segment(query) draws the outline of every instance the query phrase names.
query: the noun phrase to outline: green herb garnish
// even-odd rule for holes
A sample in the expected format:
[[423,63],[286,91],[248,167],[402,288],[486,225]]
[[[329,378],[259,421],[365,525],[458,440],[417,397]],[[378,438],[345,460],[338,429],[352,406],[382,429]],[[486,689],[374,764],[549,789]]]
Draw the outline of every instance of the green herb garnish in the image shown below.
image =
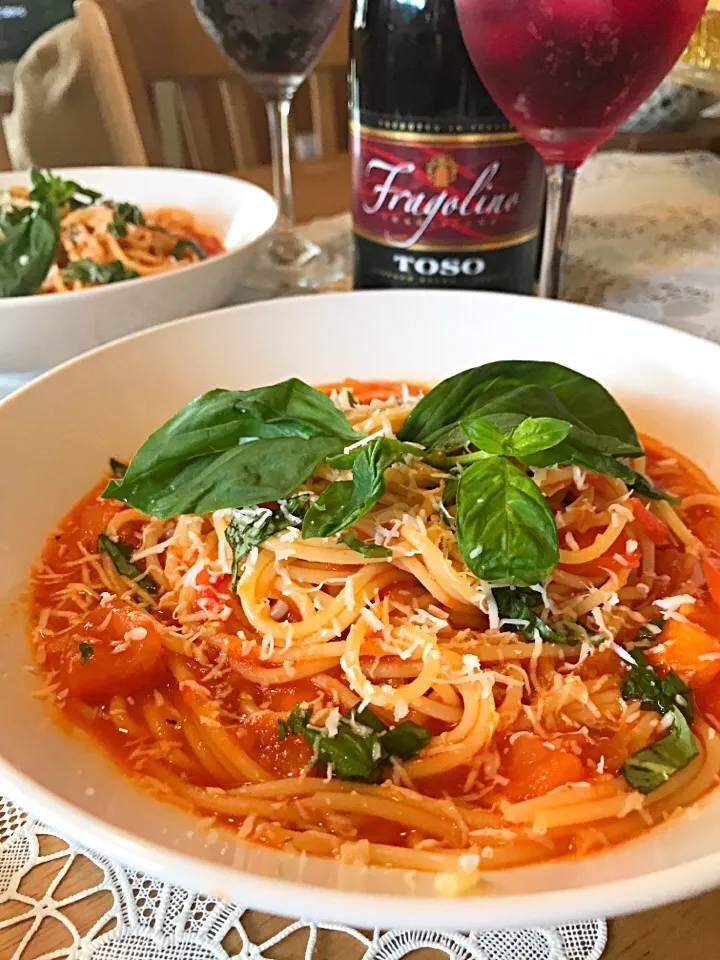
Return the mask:
[[156,582],[131,560],[134,550],[131,544],[113,540],[103,533],[98,536],[97,546],[99,552],[107,554],[118,572],[123,576],[131,580],[148,593],[155,593],[157,589]]
[[543,606],[542,595],[537,591],[527,588],[502,587],[493,589],[493,593],[501,620],[522,621],[506,625],[502,628],[519,634],[529,641],[534,641],[539,633],[543,641],[576,646],[580,639],[577,633],[561,631],[553,628],[533,611]]
[[207,255],[197,242],[190,239],[179,239],[173,249],[171,255],[176,259],[181,259],[185,251],[188,250],[192,251],[199,259],[203,260],[207,258]]
[[283,740],[291,734],[302,735],[314,753],[314,763],[322,763],[332,767],[332,774],[340,779],[375,783],[384,779],[392,758],[409,761],[432,739],[427,729],[410,721],[405,721],[390,728],[374,713],[367,708],[361,711],[354,708],[347,714],[339,718],[337,732],[332,736],[326,727],[316,727],[309,723],[312,711],[296,703],[286,721],[279,720],[277,727],[278,739]]
[[81,657],[81,664],[85,665],[94,654],[94,647],[89,643],[85,641],[81,641],[78,645],[78,649]]
[[232,574],[232,590],[235,591],[237,587],[239,564],[250,551],[277,533],[291,527],[299,528],[310,505],[310,494],[300,494],[287,500],[280,500],[277,508],[272,509],[258,506],[252,506],[236,510],[225,532],[225,536],[233,551]]
[[83,283],[104,285],[136,278],[140,275],[135,270],[127,270],[119,259],[108,263],[99,263],[87,258],[70,261],[62,271],[63,280],[67,282],[78,281]]
[[364,557],[371,559],[380,559],[387,558],[392,556],[392,550],[386,547],[370,541],[361,540],[353,531],[347,531],[339,537],[340,542]]
[[621,773],[630,786],[644,794],[648,794],[664,784],[672,775],[687,766],[699,753],[699,748],[683,712],[677,707],[673,707],[669,712],[673,719],[668,733],[649,747],[639,750],[628,758],[621,768]]
[[129,203],[123,202],[109,204],[113,212],[111,222],[107,229],[109,233],[119,238],[127,237],[128,225],[145,226],[146,222],[143,214],[139,207]]
[[636,648],[628,651],[635,663],[628,672],[622,687],[622,695],[625,700],[640,700],[642,710],[654,710],[662,715],[676,708],[680,709],[691,723],[694,714],[691,688],[681,680],[675,672],[671,670],[662,678],[653,665],[649,663],[643,651]]

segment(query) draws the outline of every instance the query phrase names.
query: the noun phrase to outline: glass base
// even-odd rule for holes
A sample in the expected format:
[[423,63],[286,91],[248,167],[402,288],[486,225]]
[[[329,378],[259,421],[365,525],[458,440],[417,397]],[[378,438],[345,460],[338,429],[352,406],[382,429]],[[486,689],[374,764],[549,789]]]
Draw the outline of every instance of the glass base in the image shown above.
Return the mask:
[[331,287],[351,274],[351,250],[345,238],[319,246],[293,231],[275,234],[263,243],[249,269],[246,286],[262,291],[266,295],[282,295],[305,292],[317,292]]

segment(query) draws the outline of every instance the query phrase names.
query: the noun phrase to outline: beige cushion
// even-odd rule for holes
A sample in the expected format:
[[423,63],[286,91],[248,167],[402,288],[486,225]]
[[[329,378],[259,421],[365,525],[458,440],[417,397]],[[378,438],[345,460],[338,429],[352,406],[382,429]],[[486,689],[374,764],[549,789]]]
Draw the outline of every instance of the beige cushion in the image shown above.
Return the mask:
[[47,167],[114,163],[113,154],[103,123],[99,105],[93,87],[87,58],[84,53],[79,23],[73,18],[56,26],[35,41],[20,60],[15,73],[13,113],[6,119],[6,131],[10,155],[15,168],[23,168],[33,165]]

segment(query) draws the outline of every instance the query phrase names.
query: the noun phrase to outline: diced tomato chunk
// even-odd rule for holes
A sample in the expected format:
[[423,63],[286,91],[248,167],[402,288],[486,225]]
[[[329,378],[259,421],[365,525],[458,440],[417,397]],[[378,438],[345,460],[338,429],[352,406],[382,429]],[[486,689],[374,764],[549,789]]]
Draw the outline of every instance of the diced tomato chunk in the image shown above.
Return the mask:
[[672,670],[685,682],[693,687],[700,687],[711,682],[720,672],[720,640],[695,623],[672,620],[667,620],[659,637],[659,643],[647,651],[647,658],[651,663]]
[[703,561],[703,567],[706,579],[708,589],[714,603],[720,608],[720,557],[713,555],[707,555]]
[[503,756],[500,771],[510,782],[503,789],[505,797],[512,802],[516,802],[541,796],[558,787],[570,782],[586,780],[587,772],[581,758],[555,744],[550,744],[534,734],[527,734],[516,738],[508,747]]
[[670,531],[667,525],[653,514],[637,497],[631,497],[628,501],[628,505],[631,509],[635,519],[643,528],[648,537],[656,544],[661,544],[665,542],[669,535]]
[[281,741],[277,735],[277,719],[275,713],[261,713],[254,715],[249,725],[239,731],[241,745],[259,759],[264,769],[278,777],[287,777],[298,776],[308,767],[313,755],[313,751],[302,736],[291,734]]
[[720,674],[709,683],[697,690],[695,694],[695,702],[699,710],[707,716],[708,715],[716,721],[720,721]]
[[91,701],[99,701],[115,695],[126,696],[149,686],[158,679],[162,669],[162,642],[154,619],[140,610],[114,597],[107,605],[97,607],[89,613],[81,625],[68,634],[46,640],[47,667],[56,676],[61,688],[67,689],[69,696]]

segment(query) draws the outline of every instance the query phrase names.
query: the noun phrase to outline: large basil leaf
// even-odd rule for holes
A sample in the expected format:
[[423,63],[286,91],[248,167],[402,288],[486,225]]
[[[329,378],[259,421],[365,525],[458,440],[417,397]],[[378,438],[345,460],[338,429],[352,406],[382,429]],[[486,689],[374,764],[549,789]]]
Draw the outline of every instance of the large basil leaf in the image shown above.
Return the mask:
[[309,494],[299,494],[285,501],[280,501],[275,509],[255,505],[235,510],[230,523],[225,531],[225,537],[233,552],[231,574],[232,578],[231,582],[232,590],[236,591],[239,564],[254,547],[258,546],[275,534],[291,527],[300,527],[310,504]]
[[394,463],[403,459],[406,455],[397,442],[383,437],[378,437],[363,445],[353,464],[353,481],[338,481],[330,484],[307,512],[303,525],[303,538],[329,537],[345,529],[370,510],[385,492],[385,470]]
[[489,582],[525,586],[543,581],[559,560],[558,536],[554,517],[545,498],[531,478],[504,458],[489,457],[472,464],[461,476],[457,496],[457,536],[459,548],[468,567],[479,577]]
[[43,206],[36,208],[25,208],[28,212],[19,217],[4,217],[0,229],[0,297],[24,296],[36,293],[45,279],[55,259],[59,237],[59,216],[53,207]]
[[298,435],[321,436],[332,436],[345,439],[349,444],[364,437],[352,428],[344,414],[338,410],[327,395],[295,377],[277,384],[246,391],[235,391],[236,410],[270,425],[276,424],[285,428],[294,423],[297,427],[293,432]]
[[602,439],[602,452],[626,456],[641,455],[642,449],[633,426],[624,412],[605,388],[596,381],[559,364],[540,361],[501,361],[470,369],[443,381],[419,401],[412,411],[398,435],[400,440],[421,442],[427,445],[449,445],[441,439],[444,432],[472,414],[486,416],[490,413],[514,413],[526,416],[545,416],[567,420],[577,428],[585,441],[593,437]]
[[643,794],[648,794],[664,784],[673,774],[687,766],[699,753],[699,748],[685,717],[678,707],[673,707],[670,711],[673,721],[668,733],[652,745],[633,754],[625,761],[620,771],[629,785]]
[[[422,457],[423,449],[416,444],[403,443],[393,438],[383,437],[383,449],[388,453],[392,451],[396,462],[405,459]],[[328,458],[328,465],[339,470],[352,469],[356,459],[360,455],[365,444],[361,443],[346,452]]]
[[541,467],[553,466],[557,464],[577,464],[596,473],[623,480],[628,486],[649,499],[666,500],[670,502],[679,502],[678,498],[656,487],[622,460],[586,448],[569,437],[551,449],[542,451],[523,457],[523,462],[530,466]]
[[228,507],[243,507],[286,498],[301,484],[330,453],[336,452],[341,441],[326,437],[281,437],[270,439],[262,439],[236,445],[219,454],[213,453],[154,470],[151,474],[130,477],[132,462],[124,478],[110,481],[104,492],[103,497],[120,499],[152,516],[163,518],[189,513],[203,514]]
[[119,499],[158,517],[196,509],[198,504],[216,504],[208,509],[245,506],[288,496],[326,456],[337,453],[358,436],[328,397],[299,380],[289,380],[279,384],[247,391],[213,390],[191,401],[147,439],[132,459],[124,478],[110,481],[103,495]]

